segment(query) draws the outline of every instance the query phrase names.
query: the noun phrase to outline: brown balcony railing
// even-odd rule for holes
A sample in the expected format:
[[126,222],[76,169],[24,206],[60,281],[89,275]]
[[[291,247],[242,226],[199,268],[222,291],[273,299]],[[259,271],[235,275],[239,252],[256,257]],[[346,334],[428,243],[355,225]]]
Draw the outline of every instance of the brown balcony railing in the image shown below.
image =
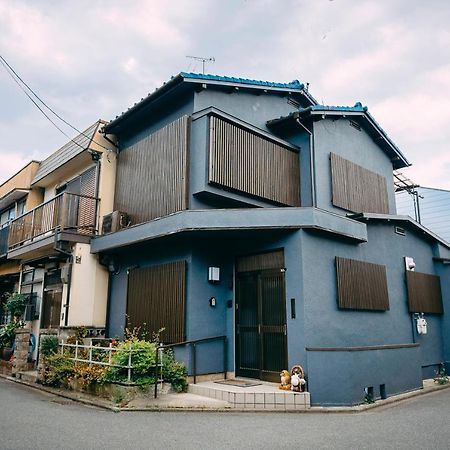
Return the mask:
[[49,236],[57,230],[70,230],[82,234],[92,235],[96,233],[96,225],[98,198],[83,195],[67,193],[62,193],[21,216],[11,222],[9,233],[8,248],[12,249],[26,242],[31,242],[38,238]]

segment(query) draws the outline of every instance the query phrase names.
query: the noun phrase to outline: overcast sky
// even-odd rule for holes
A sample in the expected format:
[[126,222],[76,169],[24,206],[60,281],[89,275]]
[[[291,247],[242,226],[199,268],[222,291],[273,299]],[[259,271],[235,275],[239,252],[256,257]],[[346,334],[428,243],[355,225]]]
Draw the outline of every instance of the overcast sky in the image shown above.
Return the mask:
[[[180,71],[201,71],[201,64],[188,60],[185,55],[214,56],[217,62],[206,67],[209,73],[284,82],[296,79],[310,83],[310,92],[320,102],[331,105],[351,105],[360,100],[414,165],[405,174],[421,185],[450,189],[450,0],[175,0],[170,1],[68,0],[15,1],[0,0],[0,53],[41,97],[71,123],[82,130],[99,118],[110,120]],[[0,184],[32,159],[42,160],[69,140],[52,126],[24,95],[0,65]],[[65,127],[69,135],[75,134]]]

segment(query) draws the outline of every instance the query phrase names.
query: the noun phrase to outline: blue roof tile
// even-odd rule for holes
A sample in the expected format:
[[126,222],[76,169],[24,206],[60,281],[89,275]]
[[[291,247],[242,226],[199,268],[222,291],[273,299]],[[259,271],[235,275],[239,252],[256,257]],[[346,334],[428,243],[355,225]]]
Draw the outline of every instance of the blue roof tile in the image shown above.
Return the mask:
[[301,90],[304,88],[304,84],[297,80],[287,83],[282,83],[267,81],[242,78],[207,74],[202,74],[186,72],[181,72],[180,75],[184,78],[188,78],[209,81],[215,81],[232,83],[237,84],[245,84],[249,85],[266,87],[294,89]]

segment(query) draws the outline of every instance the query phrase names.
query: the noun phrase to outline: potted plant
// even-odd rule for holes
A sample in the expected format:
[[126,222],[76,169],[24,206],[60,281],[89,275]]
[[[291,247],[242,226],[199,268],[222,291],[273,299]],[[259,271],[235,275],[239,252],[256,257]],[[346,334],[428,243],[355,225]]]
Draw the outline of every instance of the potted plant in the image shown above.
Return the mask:
[[11,314],[13,321],[17,321],[21,319],[29,302],[28,296],[20,293],[14,292],[15,293],[7,294],[6,297],[5,310]]
[[13,349],[16,329],[24,326],[24,322],[21,320],[28,303],[28,297],[25,295],[17,293],[13,293],[11,294],[7,294],[6,299],[5,310],[9,313],[12,318],[11,322],[0,329],[0,348],[2,351],[2,355],[3,359],[9,360],[13,352]]

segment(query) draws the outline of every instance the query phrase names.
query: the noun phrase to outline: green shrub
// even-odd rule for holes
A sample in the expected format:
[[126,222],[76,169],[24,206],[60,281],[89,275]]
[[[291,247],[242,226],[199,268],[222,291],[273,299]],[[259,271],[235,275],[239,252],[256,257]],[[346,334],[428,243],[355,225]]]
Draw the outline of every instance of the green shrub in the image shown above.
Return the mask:
[[7,294],[5,308],[5,310],[9,312],[14,318],[18,318],[22,317],[25,311],[26,307],[29,302],[28,296],[15,292],[11,294]]
[[106,366],[95,365],[95,364],[91,366],[87,363],[77,363],[74,367],[74,376],[80,383],[83,388],[88,388],[97,384],[102,384],[105,380],[105,374],[107,370]]
[[[155,382],[154,368],[156,363],[156,344],[151,342],[137,339],[132,340],[120,343],[116,348],[123,351],[114,351],[112,358],[112,364],[123,366],[127,366],[129,362],[129,348],[132,351],[131,362],[133,369],[131,373],[131,382],[138,384],[143,384]],[[110,367],[105,376],[105,380],[109,382],[128,382],[128,369],[121,367]]]
[[46,364],[44,372],[43,383],[44,384],[55,387],[68,387],[71,379],[75,376],[75,363],[63,355],[58,353],[48,357],[46,360]]
[[0,329],[0,348],[7,348],[12,347],[15,339],[15,333],[16,329],[24,326],[24,323],[21,321],[14,321],[9,323]]
[[187,379],[187,372],[186,368],[183,363],[181,363],[175,360],[172,351],[166,351],[163,355],[163,380],[171,384],[172,388],[177,392],[182,392],[186,391],[188,386]]
[[52,355],[53,355],[58,352],[58,337],[56,336],[42,336],[41,341],[41,355],[47,358]]

